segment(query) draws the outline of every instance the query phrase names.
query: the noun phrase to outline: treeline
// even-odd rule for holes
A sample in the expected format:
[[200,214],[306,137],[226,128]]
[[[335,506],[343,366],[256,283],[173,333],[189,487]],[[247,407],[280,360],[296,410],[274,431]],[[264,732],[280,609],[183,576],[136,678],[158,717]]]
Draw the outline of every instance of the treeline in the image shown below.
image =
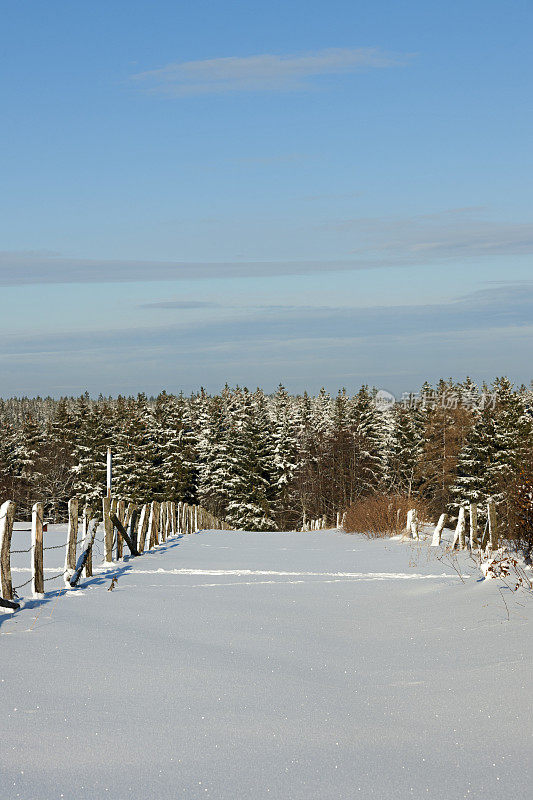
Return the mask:
[[441,381],[435,388],[426,383],[420,392],[395,402],[364,385],[353,397],[343,390],[333,397],[323,390],[316,396],[289,394],[282,386],[272,395],[237,387],[212,396],[203,391],[188,397],[163,393],[157,397],[79,398],[13,398],[0,401],[0,497],[12,497],[27,516],[35,499],[46,499],[49,518],[64,518],[67,499],[75,494],[88,503],[104,493],[106,446],[113,448],[115,493],[136,502],[169,498],[199,503],[237,527],[260,530],[291,529],[323,515],[333,524],[336,512],[378,492],[422,498],[435,515],[456,509],[459,503],[496,497],[504,513],[532,476],[533,428],[533,391],[524,387],[514,388],[505,377],[478,388],[472,381]]

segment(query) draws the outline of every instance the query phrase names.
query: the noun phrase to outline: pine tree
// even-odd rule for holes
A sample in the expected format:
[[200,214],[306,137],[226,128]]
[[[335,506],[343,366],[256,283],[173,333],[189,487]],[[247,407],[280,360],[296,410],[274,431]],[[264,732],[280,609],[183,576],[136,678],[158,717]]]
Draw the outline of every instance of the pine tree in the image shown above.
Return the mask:
[[195,495],[195,459],[194,438],[190,420],[183,394],[176,398],[163,392],[157,397],[154,413],[158,459],[155,464],[161,471],[162,488],[161,493],[164,498],[179,501],[193,502]]
[[249,530],[274,530],[275,525],[271,509],[273,479],[275,474],[274,459],[274,448],[269,431],[269,422],[264,394],[259,390],[253,395],[245,389],[235,398],[237,401],[233,413],[232,447],[233,453],[231,461],[232,471],[229,483],[231,495],[227,515],[228,519],[234,526]]
[[198,487],[198,501],[216,515],[223,518],[226,516],[230,495],[230,481],[232,474],[233,455],[230,440],[231,424],[229,414],[229,393],[227,387],[222,397],[204,398],[203,407],[197,418]]
[[89,397],[87,392],[76,401],[73,415],[74,419],[75,438],[73,446],[73,465],[71,469],[73,476],[73,489],[83,503],[99,505],[100,499],[105,493],[106,471],[106,453],[105,444],[101,439],[98,414]]
[[270,404],[270,413],[274,451],[274,478],[276,491],[274,507],[274,512],[278,527],[283,528],[299,523],[301,518],[299,505],[297,500],[296,477],[299,466],[299,457],[301,426],[301,419],[297,405],[289,395],[281,383]]

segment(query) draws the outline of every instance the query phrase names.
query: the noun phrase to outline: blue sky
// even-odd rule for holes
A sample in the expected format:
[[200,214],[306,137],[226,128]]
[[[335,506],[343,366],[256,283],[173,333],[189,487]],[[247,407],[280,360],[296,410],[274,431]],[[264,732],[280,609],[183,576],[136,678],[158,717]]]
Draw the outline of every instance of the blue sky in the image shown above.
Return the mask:
[[532,79],[531,36],[533,8],[530,2],[309,2],[112,2],[70,3],[51,0],[4,0],[2,7],[2,183],[0,223],[0,394],[129,393],[207,389],[215,391],[226,382],[273,390],[280,381],[293,391],[359,387],[365,381],[398,394],[441,376],[482,380],[506,373],[516,382],[529,382],[533,332]]

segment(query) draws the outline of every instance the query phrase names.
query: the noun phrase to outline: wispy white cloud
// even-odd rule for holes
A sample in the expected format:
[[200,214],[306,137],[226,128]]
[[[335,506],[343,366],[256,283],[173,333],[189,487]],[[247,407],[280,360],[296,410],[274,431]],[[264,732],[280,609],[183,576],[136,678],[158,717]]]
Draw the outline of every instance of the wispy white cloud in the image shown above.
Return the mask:
[[339,220],[326,223],[323,228],[333,230],[352,238],[355,246],[351,251],[354,257],[373,254],[378,258],[394,257],[399,262],[407,259],[412,263],[427,262],[445,258],[460,258],[492,256],[528,255],[533,252],[533,222],[518,222],[492,218],[486,209],[479,207],[465,207],[407,217],[397,216]]
[[309,87],[311,79],[326,75],[340,75],[366,69],[383,68],[405,64],[410,56],[385,52],[377,48],[331,48],[307,53],[283,55],[262,54],[245,57],[229,57],[183,62],[174,62],[159,68],[138,73],[131,76],[131,80],[149,91],[175,96],[251,91],[281,91],[305,89]]

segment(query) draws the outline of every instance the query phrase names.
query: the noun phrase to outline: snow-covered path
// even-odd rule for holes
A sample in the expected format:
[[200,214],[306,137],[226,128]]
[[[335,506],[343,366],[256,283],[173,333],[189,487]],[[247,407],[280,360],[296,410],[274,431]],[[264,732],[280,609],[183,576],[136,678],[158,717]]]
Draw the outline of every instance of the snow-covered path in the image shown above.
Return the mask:
[[112,572],[98,574],[88,586],[25,608],[15,616],[0,615],[0,797],[28,800],[126,798],[164,800],[172,798],[346,800],[353,798],[527,798],[532,792],[533,607],[510,603],[510,622],[496,583],[478,583],[474,574],[462,582],[453,566],[436,560],[425,545],[410,545],[331,532],[268,534],[217,531],[179,538],[123,566],[115,591],[107,592]]

